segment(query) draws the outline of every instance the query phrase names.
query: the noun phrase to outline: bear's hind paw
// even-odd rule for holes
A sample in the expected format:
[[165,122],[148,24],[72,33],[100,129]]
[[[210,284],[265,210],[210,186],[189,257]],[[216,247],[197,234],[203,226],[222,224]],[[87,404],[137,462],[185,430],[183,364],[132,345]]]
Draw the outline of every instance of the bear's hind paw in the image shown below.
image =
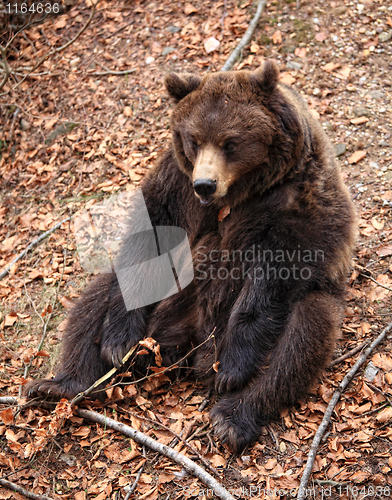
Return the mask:
[[[210,416],[214,429],[214,433],[220,441],[233,451],[239,453],[244,450],[245,447],[256,441],[260,434],[260,426],[255,422],[248,418],[241,418],[238,414],[239,412],[234,409],[232,411],[228,409],[227,405],[223,399],[214,406],[210,412]],[[240,400],[237,404],[241,405]]]

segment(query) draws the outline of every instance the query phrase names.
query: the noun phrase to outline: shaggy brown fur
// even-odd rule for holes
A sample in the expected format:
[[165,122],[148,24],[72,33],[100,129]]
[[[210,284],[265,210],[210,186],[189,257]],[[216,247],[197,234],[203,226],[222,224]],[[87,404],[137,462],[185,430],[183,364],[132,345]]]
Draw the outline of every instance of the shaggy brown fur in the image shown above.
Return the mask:
[[[70,314],[59,371],[54,379],[33,381],[27,387],[28,393],[71,397],[89,386],[113,366],[117,366],[130,347],[146,336],[153,336],[160,345],[165,365],[175,362],[214,332],[215,339],[202,346],[191,361],[199,374],[213,384],[222,396],[210,413],[217,435],[233,449],[239,451],[259,437],[261,425],[278,416],[282,409],[294,404],[305,395],[329,359],[343,314],[347,272],[354,241],[354,220],[353,209],[325,135],[296,92],[278,82],[278,71],[273,63],[267,62],[262,70],[210,74],[202,79],[196,76],[171,74],[166,79],[166,88],[176,102],[171,121],[173,143],[141,187],[154,226],[178,226],[186,230],[192,248],[195,271],[194,281],[181,292],[156,304],[131,311],[126,310],[115,273],[102,275],[89,286]],[[230,206],[230,213],[222,221],[219,215],[221,209]],[[218,360],[220,365],[217,374],[211,367]]]

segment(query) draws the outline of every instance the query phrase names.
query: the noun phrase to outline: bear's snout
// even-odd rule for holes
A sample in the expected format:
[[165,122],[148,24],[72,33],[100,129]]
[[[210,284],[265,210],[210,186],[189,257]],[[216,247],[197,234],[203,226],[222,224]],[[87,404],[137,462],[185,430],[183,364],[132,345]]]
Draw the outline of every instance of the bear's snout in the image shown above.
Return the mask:
[[207,178],[200,179],[196,179],[193,184],[194,190],[201,198],[202,203],[207,202],[212,195],[216,192],[217,186],[217,181]]

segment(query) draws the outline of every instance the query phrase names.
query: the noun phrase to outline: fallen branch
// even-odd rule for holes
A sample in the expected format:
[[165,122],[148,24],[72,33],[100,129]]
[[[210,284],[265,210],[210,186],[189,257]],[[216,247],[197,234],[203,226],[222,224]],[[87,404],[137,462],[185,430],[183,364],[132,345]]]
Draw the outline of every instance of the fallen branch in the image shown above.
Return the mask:
[[242,50],[250,41],[256,28],[262,13],[267,3],[267,0],[259,0],[257,7],[256,13],[249,25],[249,26],[241,40],[237,46],[226,61],[221,70],[222,71],[227,71],[231,70],[231,69],[238,58]]
[[154,420],[137,414],[128,410],[124,410],[130,415],[140,420],[145,421],[154,425],[157,425],[174,435],[178,441],[180,441],[199,458],[199,459],[212,473],[219,477],[219,473],[200,453],[185,439],[177,433],[173,431],[170,427],[168,427],[157,420]]
[[60,222],[50,229],[38,237],[29,244],[26,249],[21,252],[0,274],[0,280],[6,276],[10,270],[13,265],[26,255],[29,250],[40,243],[56,230],[64,223],[70,221],[70,216]]
[[28,498],[35,500],[53,500],[52,498],[44,495],[41,495],[35,494],[14,483],[11,482],[0,478],[0,485],[18,493]]
[[366,360],[373,350],[384,340],[386,336],[392,329],[392,322],[384,328],[384,329],[376,338],[358,359],[356,362],[346,375],[334,393],[325,412],[323,419],[313,439],[313,441],[310,447],[307,462],[301,479],[297,499],[302,500],[306,498],[307,487],[314,463],[319,444],[330,422],[331,417],[335,407],[341,395],[355,375],[360,367]]
[[0,404],[9,405],[19,405],[18,401],[16,397],[4,396],[6,397],[0,397]]
[[169,447],[136,430],[129,426],[98,413],[90,410],[81,409],[77,409],[75,413],[79,416],[91,420],[100,424],[106,428],[110,428],[131,438],[136,442],[149,448],[169,458],[179,464],[189,473],[201,480],[207,487],[212,489],[216,496],[225,500],[234,500],[234,498],[222,485],[203,469],[194,462],[180,453]]

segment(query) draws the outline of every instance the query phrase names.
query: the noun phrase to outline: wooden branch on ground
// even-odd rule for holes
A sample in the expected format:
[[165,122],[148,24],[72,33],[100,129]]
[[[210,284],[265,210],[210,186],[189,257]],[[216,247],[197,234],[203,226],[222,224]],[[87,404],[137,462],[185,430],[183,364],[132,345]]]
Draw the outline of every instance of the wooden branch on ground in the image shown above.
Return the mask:
[[203,469],[194,462],[180,453],[169,447],[136,430],[129,426],[94,411],[82,409],[76,409],[76,414],[84,418],[91,420],[100,424],[106,428],[110,428],[131,438],[136,442],[149,448],[169,458],[179,464],[189,473],[201,480],[207,487],[212,489],[217,497],[227,500],[234,500],[234,498],[222,485]]
[[[208,487],[214,490],[216,495],[224,500],[235,500],[233,496],[215,479],[201,467],[187,457],[171,448],[155,440],[141,432],[136,430],[129,426],[114,420],[96,412],[89,410],[76,408],[75,413],[80,416],[98,423],[107,428],[110,428],[132,438],[136,442],[149,448],[169,458],[182,466],[185,470],[199,479]],[[18,405],[18,399],[15,397],[0,397],[0,404],[7,404]],[[40,500],[53,500],[42,496],[29,497]],[[38,406],[42,403],[36,402]]]
[[222,71],[227,71],[231,70],[231,69],[238,58],[242,50],[250,41],[256,28],[262,13],[267,3],[267,0],[259,0],[257,7],[256,13],[250,24],[243,37],[237,46],[226,61],[221,70]]
[[35,500],[53,500],[52,498],[44,495],[41,495],[35,494],[31,492],[16,484],[1,478],[0,479],[0,486],[2,486],[20,494],[28,498]]
[[308,482],[312,471],[318,448],[322,438],[330,422],[331,417],[335,407],[342,393],[354,377],[360,367],[366,360],[373,350],[384,340],[386,336],[392,329],[392,322],[384,328],[384,329],[375,339],[359,358],[346,375],[334,393],[325,412],[323,419],[313,439],[313,441],[310,447],[307,462],[301,479],[297,499],[300,500],[305,500]]
[[170,427],[168,427],[157,420],[154,420],[137,414],[128,410],[124,410],[130,415],[138,419],[144,421],[151,423],[153,425],[157,425],[169,432],[185,445],[188,449],[192,451],[207,468],[214,474],[219,478],[219,473],[190,443],[185,439],[177,433],[173,431]]
[[69,221],[72,217],[68,217],[63,220],[47,231],[39,236],[28,245],[27,248],[20,253],[0,274],[0,280],[6,276],[10,270],[13,265],[26,255],[29,250],[40,243],[56,230],[64,223]]

